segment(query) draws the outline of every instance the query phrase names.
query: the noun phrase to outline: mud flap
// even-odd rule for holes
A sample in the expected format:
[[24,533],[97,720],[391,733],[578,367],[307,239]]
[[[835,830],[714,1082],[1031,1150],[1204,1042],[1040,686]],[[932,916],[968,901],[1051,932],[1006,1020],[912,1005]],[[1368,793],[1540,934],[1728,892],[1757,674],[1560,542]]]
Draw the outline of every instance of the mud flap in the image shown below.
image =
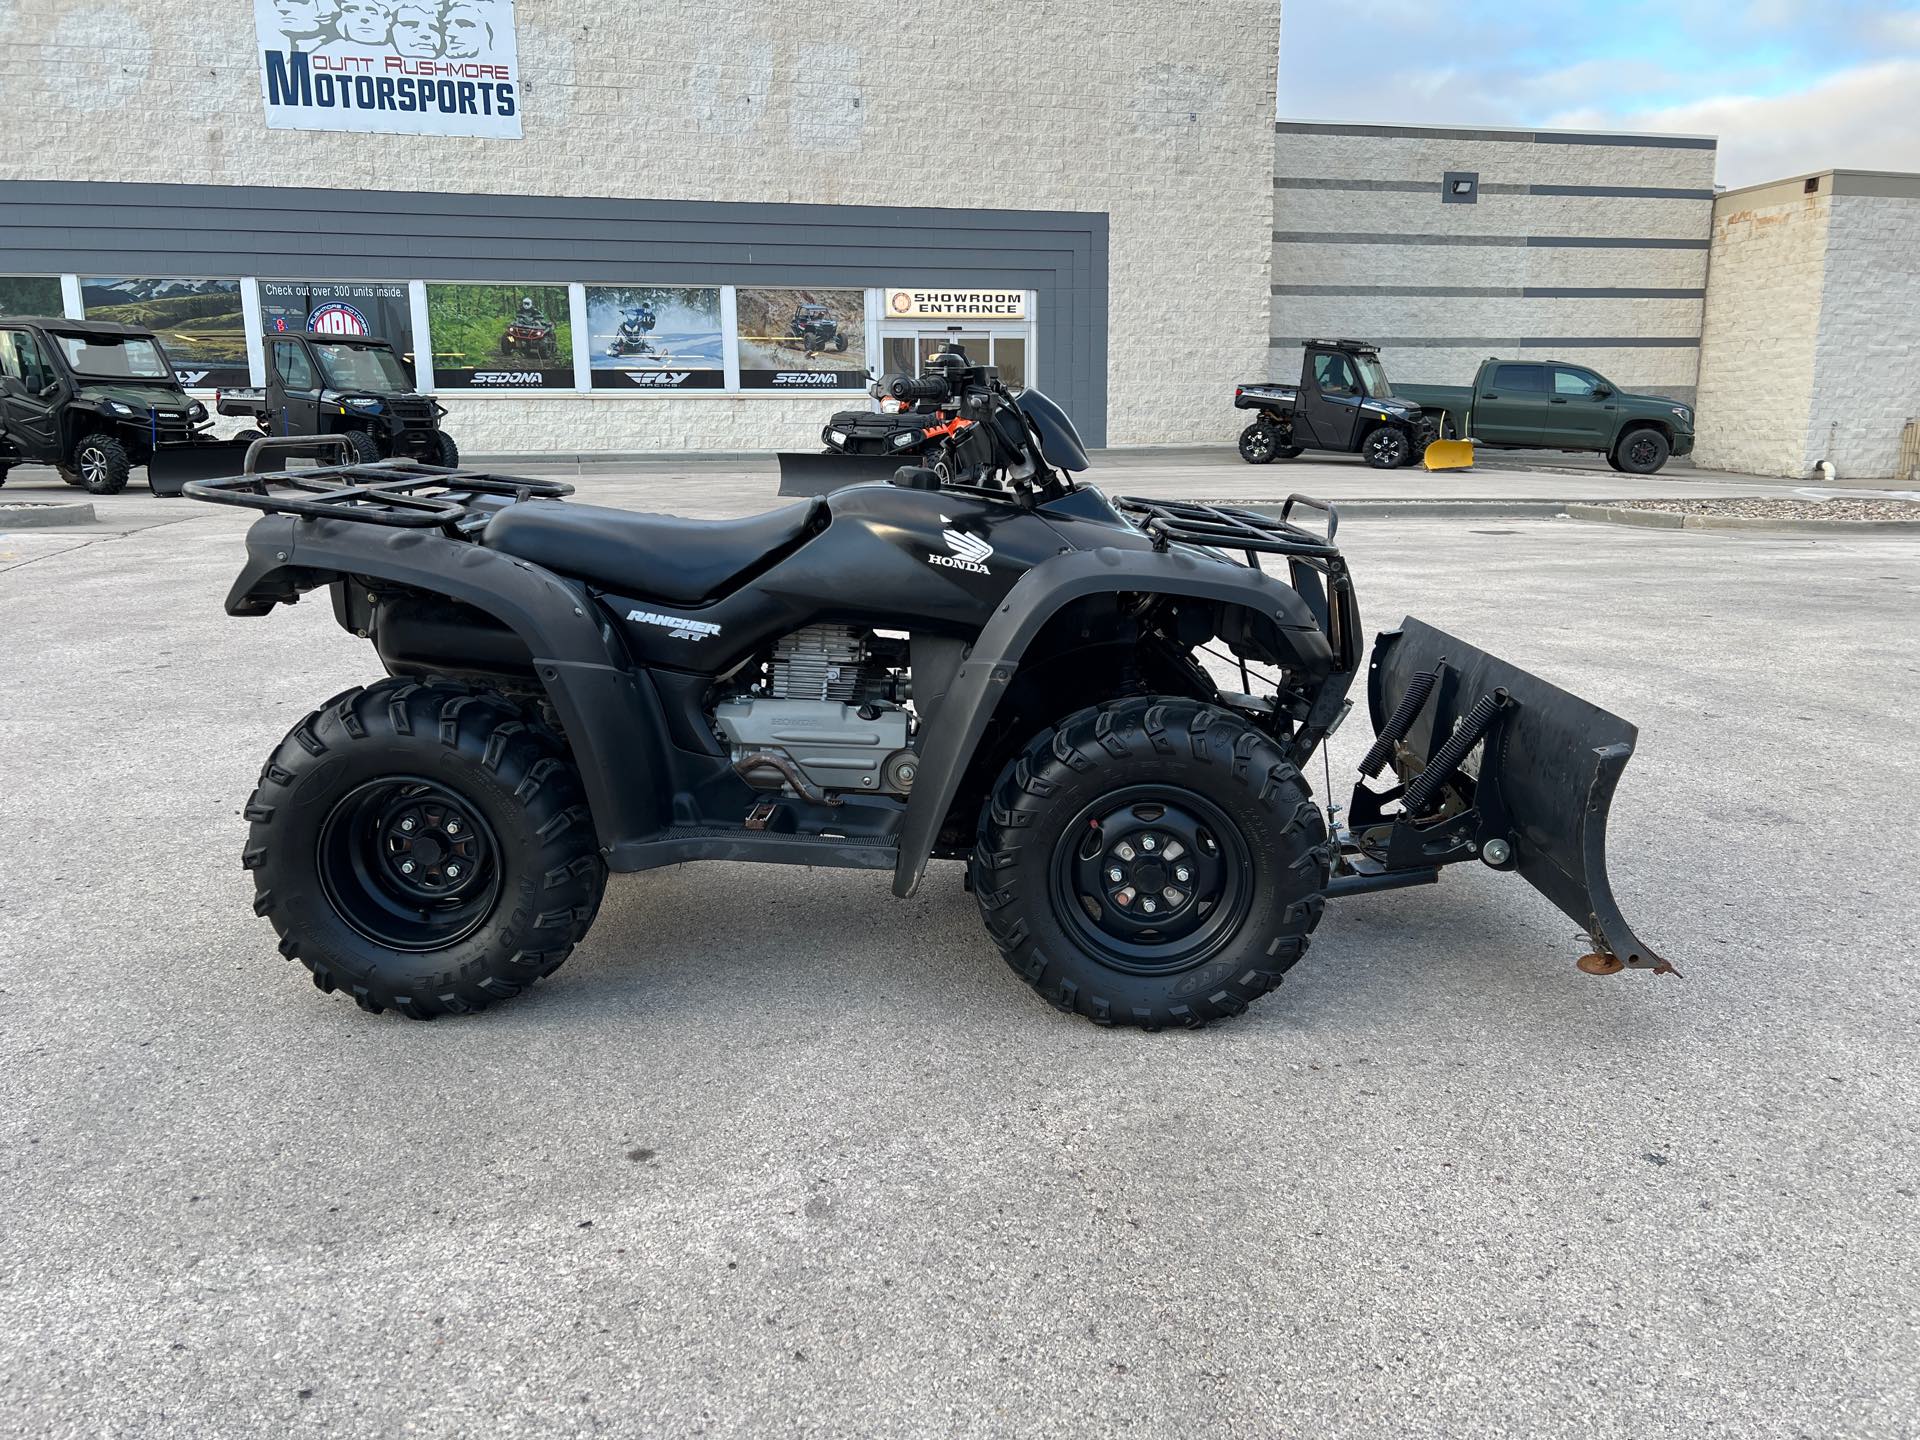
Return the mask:
[[238,474],[243,470],[249,442],[239,440],[219,440],[160,446],[151,452],[146,465],[149,488],[156,496],[177,497],[185,484]]
[[851,455],[834,452],[777,452],[780,476],[778,493],[783,496],[818,496],[855,484],[887,481],[902,464],[914,463],[910,458],[875,455]]
[[[1357,786],[1349,822],[1356,832],[1371,819],[1375,856],[1384,844],[1387,867],[1411,870],[1477,856],[1496,868],[1516,871],[1587,933],[1595,951],[1581,966],[1598,974],[1626,967],[1672,972],[1672,967],[1632,932],[1613,897],[1606,866],[1606,831],[1612,796],[1636,743],[1637,729],[1619,717],[1416,619],[1377,639],[1369,676],[1369,704],[1376,734],[1389,730],[1411,688],[1414,693],[1404,737],[1383,746],[1403,784],[1383,795]],[[1383,815],[1381,805],[1409,797],[1420,816]],[[1470,748],[1459,766],[1450,763],[1477,728],[1482,735],[1476,767]]]

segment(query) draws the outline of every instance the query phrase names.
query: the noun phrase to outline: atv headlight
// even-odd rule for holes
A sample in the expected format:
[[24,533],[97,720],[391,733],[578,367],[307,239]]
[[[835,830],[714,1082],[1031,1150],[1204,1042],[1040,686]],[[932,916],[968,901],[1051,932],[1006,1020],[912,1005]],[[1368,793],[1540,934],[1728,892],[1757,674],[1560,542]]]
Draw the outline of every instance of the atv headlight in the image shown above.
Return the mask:
[[208,415],[206,408],[201,402],[193,401],[189,407],[187,413],[190,419],[197,421],[206,419]]
[[891,442],[894,447],[902,448],[914,443],[918,437],[915,432],[904,432],[894,436]]
[[342,403],[355,409],[367,413],[378,412],[381,407],[378,398],[363,396],[348,396],[342,398]]
[[106,407],[111,413],[122,416],[131,417],[136,413],[133,408],[121,402],[114,400],[106,401]]
[[845,445],[847,436],[844,433],[837,430],[828,429],[827,434],[827,438],[829,442],[835,445]]

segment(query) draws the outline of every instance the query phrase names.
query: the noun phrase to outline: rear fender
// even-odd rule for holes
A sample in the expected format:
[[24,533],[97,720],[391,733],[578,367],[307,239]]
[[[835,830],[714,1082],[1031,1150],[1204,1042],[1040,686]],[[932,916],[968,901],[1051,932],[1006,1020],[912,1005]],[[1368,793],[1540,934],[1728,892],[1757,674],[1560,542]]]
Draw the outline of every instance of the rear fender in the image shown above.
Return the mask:
[[1069,604],[1101,593],[1138,592],[1194,597],[1252,610],[1256,605],[1272,616],[1278,637],[1293,648],[1292,664],[1301,671],[1304,683],[1325,693],[1335,662],[1331,646],[1307,603],[1288,585],[1243,566],[1176,551],[1099,549],[1063,553],[1028,570],[1013,586],[961,664],[941,706],[929,719],[918,770],[904,817],[893,889],[896,896],[910,896],[922,877],[939,832],[993,714],[1018,671],[1027,648],[1055,614]]
[[665,724],[651,687],[642,685],[601,630],[589,599],[554,574],[525,561],[429,531],[377,527],[353,522],[270,516],[257,521],[247,533],[247,563],[226,599],[228,614],[259,616],[313,588],[360,576],[454,599],[492,616],[519,636],[533,658],[533,670],[558,715],[582,777],[601,848],[609,852],[621,842],[649,837],[665,824],[667,799],[654,781],[665,772]]

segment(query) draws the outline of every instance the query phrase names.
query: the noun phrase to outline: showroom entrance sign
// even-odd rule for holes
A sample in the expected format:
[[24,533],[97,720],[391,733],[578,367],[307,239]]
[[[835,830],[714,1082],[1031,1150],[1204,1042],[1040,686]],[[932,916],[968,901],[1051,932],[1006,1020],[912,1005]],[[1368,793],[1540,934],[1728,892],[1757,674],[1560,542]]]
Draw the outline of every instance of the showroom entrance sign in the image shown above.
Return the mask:
[[890,287],[886,289],[886,318],[893,319],[1019,320],[1025,318],[1025,292],[1018,290],[949,290]]
[[511,138],[520,138],[519,72],[512,0],[254,0],[261,65],[262,94],[268,128]]

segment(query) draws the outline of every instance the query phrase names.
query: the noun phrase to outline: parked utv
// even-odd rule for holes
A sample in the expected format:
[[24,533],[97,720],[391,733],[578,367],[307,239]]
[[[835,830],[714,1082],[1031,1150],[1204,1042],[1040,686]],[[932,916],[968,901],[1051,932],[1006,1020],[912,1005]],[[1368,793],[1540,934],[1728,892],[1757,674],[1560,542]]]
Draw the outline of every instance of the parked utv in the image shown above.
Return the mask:
[[1242,458],[1253,465],[1295,458],[1308,449],[1360,454],[1372,468],[1391,469],[1420,462],[1430,442],[1445,437],[1420,407],[1394,395],[1374,346],[1363,341],[1334,339],[1304,341],[1302,376],[1298,385],[1263,382],[1236,386],[1234,406],[1260,413],[1241,433],[1238,444]]
[[[606,876],[701,859],[890,870],[896,896],[911,895],[933,857],[962,860],[988,933],[1016,973],[1055,1006],[1104,1024],[1195,1026],[1242,1011],[1299,960],[1329,897],[1432,882],[1443,866],[1472,859],[1527,879],[1592,937],[1586,969],[1670,968],[1632,934],[1612,899],[1603,858],[1606,811],[1636,735],[1629,724],[1415,619],[1377,638],[1369,661],[1332,507],[1295,496],[1277,516],[1193,503],[1108,497],[1074,478],[1089,462],[1070,420],[1039,391],[1009,394],[990,367],[969,367],[955,404],[978,419],[992,463],[951,479],[923,466],[741,520],[696,520],[565,503],[566,484],[392,462],[233,477],[190,487],[197,498],[261,509],[227,611],[255,617],[324,587],[339,625],[370,642],[387,677],[325,700],[272,751],[245,811],[256,907],[321,988],[419,1019],[483,1009],[554,973],[594,922]],[[1349,711],[1348,689],[1364,670],[1376,741],[1366,760],[1345,816],[1315,804],[1303,767]]]
[[790,325],[790,334],[803,344],[808,358],[822,351],[844,352],[848,347],[849,340],[825,305],[813,302],[802,302],[797,308]]
[[116,323],[12,315],[0,321],[0,485],[13,466],[36,463],[54,465],[64,480],[97,496],[123,491],[133,466],[147,466],[149,485],[157,495],[178,495],[184,482],[227,473],[241,463],[245,449],[207,435],[208,413],[204,405],[186,394],[154,333]]
[[1491,448],[1532,448],[1604,454],[1613,469],[1637,475],[1658,472],[1670,456],[1687,456],[1695,444],[1693,407],[1660,395],[1628,393],[1588,367],[1557,361],[1513,361],[1490,358],[1482,363],[1471,387],[1407,385],[1399,391],[1474,443]]
[[438,427],[445,408],[414,390],[412,378],[396,349],[384,339],[308,332],[265,336],[267,387],[222,389],[215,396],[219,414],[252,418],[259,429],[241,432],[240,438],[334,435],[344,436],[358,462],[399,456],[447,467],[458,466],[458,449],[452,437]]

